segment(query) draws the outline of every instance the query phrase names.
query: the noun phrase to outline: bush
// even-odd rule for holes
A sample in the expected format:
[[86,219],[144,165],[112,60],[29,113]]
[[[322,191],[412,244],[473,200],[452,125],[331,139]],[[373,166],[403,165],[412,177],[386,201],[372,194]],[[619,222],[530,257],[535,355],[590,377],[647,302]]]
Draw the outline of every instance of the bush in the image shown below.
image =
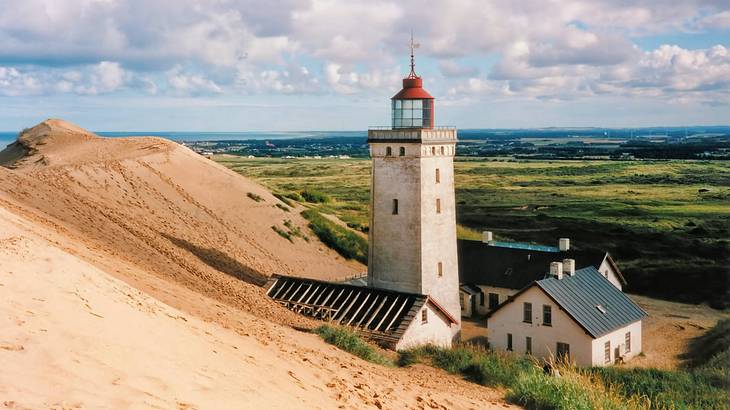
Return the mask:
[[339,253],[342,256],[349,259],[355,259],[367,265],[368,244],[366,240],[348,229],[338,225],[323,216],[315,210],[306,210],[301,213],[309,222],[309,226],[322,242]]
[[293,239],[291,235],[291,234],[276,226],[271,226],[272,230],[273,230],[278,234],[289,241],[293,243]]
[[334,327],[323,325],[314,330],[324,341],[365,360],[377,364],[389,366],[393,365],[392,361],[382,355],[374,348],[349,329],[338,327]]
[[285,212],[290,212],[290,208],[285,205],[278,203],[274,205]]
[[264,200],[262,197],[254,193],[250,192],[248,192],[247,195],[248,197],[257,202],[260,202]]
[[312,203],[326,203],[331,201],[330,197],[323,193],[318,191],[308,189],[301,192],[301,197],[306,201]]
[[279,193],[273,193],[274,196],[285,204],[289,207],[294,207],[294,205],[292,201],[283,194]]

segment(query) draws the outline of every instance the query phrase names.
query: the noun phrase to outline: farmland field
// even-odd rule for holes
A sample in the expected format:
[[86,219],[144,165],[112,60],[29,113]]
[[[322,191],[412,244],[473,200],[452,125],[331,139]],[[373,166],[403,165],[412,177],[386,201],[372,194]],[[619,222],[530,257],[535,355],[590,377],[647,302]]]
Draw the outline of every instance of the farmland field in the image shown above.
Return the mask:
[[[607,250],[615,257],[629,282],[628,291],[672,300],[695,303],[705,302],[719,308],[728,307],[728,263],[730,252],[730,164],[716,161],[525,161],[456,158],[456,177],[457,215],[460,237],[478,239],[480,230],[492,230],[498,239],[556,245],[558,237],[570,237],[575,248]],[[367,232],[370,162],[366,159],[339,160],[335,159],[250,159],[222,154],[214,159],[241,174],[254,179],[276,192],[285,194],[307,190],[324,194],[332,200],[310,205],[321,212],[336,215],[352,228]]]

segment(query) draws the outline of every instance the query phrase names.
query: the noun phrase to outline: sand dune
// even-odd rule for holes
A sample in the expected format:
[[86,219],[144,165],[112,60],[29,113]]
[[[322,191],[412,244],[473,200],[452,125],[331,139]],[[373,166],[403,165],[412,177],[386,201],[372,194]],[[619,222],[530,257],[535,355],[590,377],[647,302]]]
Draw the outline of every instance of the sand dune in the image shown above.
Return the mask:
[[[8,151],[24,152],[24,156],[6,155],[4,165],[13,169],[0,169],[0,205],[17,208],[27,217],[50,223],[90,248],[111,254],[160,277],[178,282],[210,296],[221,298],[241,308],[260,313],[261,293],[259,287],[245,286],[242,281],[260,285],[272,272],[330,279],[349,276],[367,269],[359,263],[345,260],[324,245],[310,231],[309,242],[297,237],[293,243],[275,233],[271,226],[283,227],[286,220],[308,233],[304,219],[294,210],[287,212],[276,206],[279,201],[264,188],[174,142],[154,137],[102,138],[61,120],[48,120],[23,133]],[[249,192],[263,199],[259,202],[248,197]]]
[[[477,386],[432,368],[390,369],[366,363],[288,325],[307,328],[315,324],[270,302],[258,285],[269,273],[276,272],[331,278],[360,271],[364,266],[340,258],[312,237],[309,242],[298,239],[292,245],[269,227],[286,219],[307,230],[297,212],[285,212],[275,206],[276,200],[268,191],[172,142],[157,138],[103,139],[62,121],[50,120],[28,131],[0,159],[13,169],[0,169],[0,329],[0,403],[7,408],[151,408],[176,409],[259,408],[503,408],[500,392]],[[250,191],[265,199],[259,203],[246,197]]]

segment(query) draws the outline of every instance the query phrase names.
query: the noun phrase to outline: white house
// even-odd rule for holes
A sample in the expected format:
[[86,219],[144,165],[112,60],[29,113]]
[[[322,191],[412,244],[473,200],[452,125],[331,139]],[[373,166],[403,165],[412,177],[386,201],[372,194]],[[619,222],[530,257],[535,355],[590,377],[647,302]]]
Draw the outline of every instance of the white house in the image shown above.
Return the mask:
[[575,271],[570,269],[564,270],[562,263],[556,262],[551,265],[551,276],[535,281],[518,292],[488,314],[488,342],[493,349],[520,352],[544,359],[566,357],[581,366],[602,366],[628,360],[642,351],[642,319],[648,315],[593,266]]
[[483,241],[467,240],[459,240],[457,246],[459,263],[460,300],[462,317],[469,317],[473,315],[485,315],[518,291],[533,282],[544,278],[550,263],[557,260],[574,260],[577,268],[593,266],[619,290],[627,283],[617,265],[610,255],[604,251],[572,249],[569,238],[561,238],[556,247],[514,242],[502,242],[492,240],[492,233],[487,231],[483,233]]

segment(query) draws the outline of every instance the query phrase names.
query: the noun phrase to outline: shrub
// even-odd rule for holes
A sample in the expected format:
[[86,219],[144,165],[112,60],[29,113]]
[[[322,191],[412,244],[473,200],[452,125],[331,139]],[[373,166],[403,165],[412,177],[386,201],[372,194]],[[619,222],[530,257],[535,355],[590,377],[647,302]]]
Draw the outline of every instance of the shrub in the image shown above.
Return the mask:
[[[281,193],[273,193],[274,196],[285,204],[289,207],[294,207],[294,205],[292,201]],[[279,205],[281,204],[277,204],[277,206]]]
[[330,197],[323,193],[314,190],[307,189],[301,192],[301,197],[306,201],[312,203],[326,203],[331,201]]
[[293,243],[293,239],[290,233],[289,233],[278,227],[274,225],[275,226],[271,226],[272,230],[273,230],[278,234],[284,238],[288,240]]
[[368,244],[366,240],[348,229],[338,225],[323,216],[315,210],[306,210],[301,213],[309,222],[309,226],[322,242],[339,253],[342,256],[349,259],[355,259],[367,265]]
[[314,330],[324,341],[365,360],[377,364],[389,366],[393,365],[392,361],[380,354],[374,347],[370,345],[349,329],[324,325]]
[[297,192],[287,192],[289,193],[282,194],[282,197],[290,199],[295,201],[300,202],[304,201],[303,197]]
[[256,202],[260,202],[264,200],[262,197],[254,193],[248,191],[247,196]]
[[278,203],[274,205],[276,206],[276,207],[286,212],[290,212],[290,208],[285,205]]

